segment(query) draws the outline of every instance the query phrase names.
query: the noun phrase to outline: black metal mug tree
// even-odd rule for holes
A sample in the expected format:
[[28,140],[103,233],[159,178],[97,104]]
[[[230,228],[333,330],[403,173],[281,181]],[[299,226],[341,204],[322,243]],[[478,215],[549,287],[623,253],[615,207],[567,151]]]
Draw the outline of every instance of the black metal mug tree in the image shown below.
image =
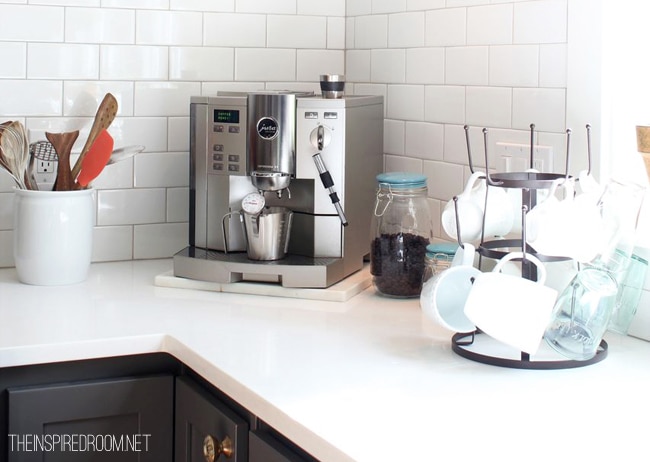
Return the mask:
[[[477,249],[479,256],[478,266],[481,267],[483,257],[499,260],[509,252],[504,249],[513,248],[520,248],[523,256],[517,260],[521,262],[522,277],[531,280],[537,280],[537,267],[525,258],[527,254],[533,255],[543,262],[555,262],[571,260],[567,257],[541,255],[526,242],[526,215],[537,203],[537,191],[551,188],[555,180],[563,178],[570,179],[569,170],[569,161],[571,129],[566,129],[566,156],[564,173],[547,173],[531,171],[521,172],[502,172],[489,174],[487,128],[483,128],[484,149],[486,170],[485,175],[486,186],[484,210],[480,243]],[[492,355],[481,351],[481,342],[477,341],[482,332],[478,329],[469,333],[457,333],[452,336],[452,351],[464,358],[486,364],[512,368],[546,370],[582,367],[600,362],[607,357],[608,347],[607,343],[603,338],[595,356],[587,360],[555,359],[556,358],[533,360],[528,353],[521,352],[518,358]],[[487,214],[488,193],[491,187],[509,188],[521,190],[522,196],[521,218],[522,222],[521,239],[502,239],[489,241],[485,241],[485,218]],[[469,125],[464,125],[470,171],[474,174],[474,170],[469,135]],[[534,134],[535,124],[530,124],[530,170],[534,168]],[[591,125],[586,125],[587,136],[588,174],[591,174]],[[458,197],[454,196],[454,202],[456,221],[456,228],[458,244],[463,247],[460,231],[458,208]]]

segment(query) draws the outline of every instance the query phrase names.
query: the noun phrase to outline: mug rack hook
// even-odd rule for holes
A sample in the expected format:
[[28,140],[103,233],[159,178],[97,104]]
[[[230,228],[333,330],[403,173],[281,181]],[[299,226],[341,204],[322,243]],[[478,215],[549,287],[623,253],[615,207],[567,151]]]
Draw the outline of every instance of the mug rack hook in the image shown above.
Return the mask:
[[496,182],[492,180],[489,172],[488,151],[488,145],[487,136],[488,132],[487,128],[483,128],[484,146],[485,155],[486,177],[487,184],[491,186],[500,186],[504,183],[502,181]]
[[456,231],[457,241],[460,247],[460,248],[464,249],[464,245],[461,238],[460,222],[458,210],[458,196],[453,196],[455,215]]
[[475,173],[471,151],[470,142],[469,131],[469,127],[468,125],[464,125],[465,136],[466,140],[467,150],[469,163],[469,167],[471,174]]

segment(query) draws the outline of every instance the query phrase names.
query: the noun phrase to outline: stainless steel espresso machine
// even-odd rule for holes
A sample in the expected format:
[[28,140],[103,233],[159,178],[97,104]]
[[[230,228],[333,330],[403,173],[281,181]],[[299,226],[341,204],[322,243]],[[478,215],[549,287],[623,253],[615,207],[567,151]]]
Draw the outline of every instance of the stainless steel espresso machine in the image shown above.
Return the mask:
[[261,91],[248,93],[220,93],[215,96],[192,97],[190,107],[190,201],[189,246],[175,255],[173,260],[174,276],[221,283],[244,281],[277,282],[286,287],[326,288],[360,269],[369,251],[370,227],[376,192],[376,176],[383,168],[383,98],[379,96],[350,96],[328,99],[308,93],[285,91]]

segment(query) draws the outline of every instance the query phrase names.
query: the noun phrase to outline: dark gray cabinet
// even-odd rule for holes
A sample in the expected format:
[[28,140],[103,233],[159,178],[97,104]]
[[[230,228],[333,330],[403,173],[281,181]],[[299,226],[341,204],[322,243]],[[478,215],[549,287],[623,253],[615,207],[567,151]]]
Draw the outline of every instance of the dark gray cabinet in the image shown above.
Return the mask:
[[[318,462],[294,444],[170,355],[161,353],[6,368],[0,370],[0,462],[131,462],[210,462]],[[55,434],[70,441],[59,443],[59,450],[54,450]],[[36,444],[47,445],[44,451],[37,450]]]
[[249,427],[247,422],[206,390],[186,377],[178,377],[176,385],[175,421],[175,462],[196,462],[215,461],[244,462],[248,461],[248,437]]
[[174,377],[171,375],[89,381],[8,388],[8,462],[46,461],[51,462],[111,462],[115,461],[154,462],[172,462]]

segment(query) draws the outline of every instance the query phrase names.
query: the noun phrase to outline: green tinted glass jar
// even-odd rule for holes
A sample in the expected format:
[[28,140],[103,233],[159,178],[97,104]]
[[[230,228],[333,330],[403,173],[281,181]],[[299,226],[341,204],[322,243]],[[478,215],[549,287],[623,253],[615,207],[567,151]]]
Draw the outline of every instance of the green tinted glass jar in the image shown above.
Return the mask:
[[378,186],[375,206],[370,258],[374,286],[379,294],[395,297],[418,297],[422,287],[426,249],[432,237],[432,221],[427,199],[426,176],[419,174],[396,172],[379,174],[377,178]]

